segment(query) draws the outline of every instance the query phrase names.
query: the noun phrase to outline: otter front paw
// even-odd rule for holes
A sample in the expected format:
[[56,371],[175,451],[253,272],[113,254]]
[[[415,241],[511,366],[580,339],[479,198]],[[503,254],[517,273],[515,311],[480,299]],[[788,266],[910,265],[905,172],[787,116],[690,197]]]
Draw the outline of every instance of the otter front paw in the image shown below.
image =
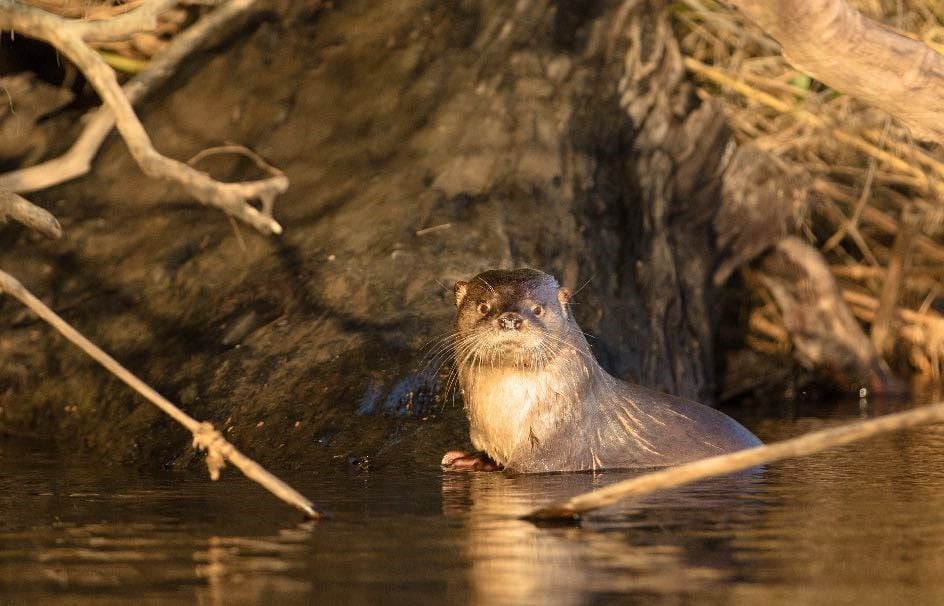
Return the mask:
[[441,461],[441,468],[445,471],[467,472],[468,471],[500,471],[502,467],[483,452],[478,452],[470,454],[460,451],[449,451],[443,457]]

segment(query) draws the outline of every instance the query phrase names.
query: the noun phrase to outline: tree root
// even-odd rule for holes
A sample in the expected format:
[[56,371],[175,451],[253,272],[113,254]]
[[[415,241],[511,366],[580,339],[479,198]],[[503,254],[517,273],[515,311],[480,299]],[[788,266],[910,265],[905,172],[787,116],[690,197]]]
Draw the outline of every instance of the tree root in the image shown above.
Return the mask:
[[0,224],[10,218],[40,233],[50,239],[58,239],[62,234],[61,226],[53,215],[35,205],[13,192],[0,185]]
[[[0,185],[19,192],[34,191],[87,173],[92,159],[113,126],[117,128],[137,163],[147,175],[177,182],[201,203],[218,208],[264,233],[280,234],[283,228],[270,214],[276,196],[288,188],[288,178],[281,174],[254,181],[234,183],[221,183],[182,162],[165,157],[156,151],[131,105],[169,75],[181,60],[212,34],[251,8],[256,0],[231,0],[189,29],[182,32],[168,50],[121,90],[113,70],[87,43],[114,40],[154,27],[157,14],[176,4],[175,0],[152,0],[116,18],[102,21],[82,21],[65,19],[12,0],[0,0],[0,28],[38,38],[55,47],[73,62],[99,94],[104,104],[67,154],[52,161],[2,176]],[[253,206],[251,201],[258,201],[260,210]]]

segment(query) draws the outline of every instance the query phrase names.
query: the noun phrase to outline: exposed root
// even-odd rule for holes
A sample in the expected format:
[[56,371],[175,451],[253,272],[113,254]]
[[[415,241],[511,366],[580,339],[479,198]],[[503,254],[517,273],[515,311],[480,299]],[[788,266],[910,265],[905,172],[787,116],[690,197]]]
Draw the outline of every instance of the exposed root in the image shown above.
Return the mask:
[[112,69],[89,43],[123,39],[135,32],[152,30],[156,26],[157,16],[175,5],[177,0],[151,0],[112,19],[99,21],[70,20],[11,0],[0,0],[0,28],[24,34],[46,41],[68,57],[86,77],[105,104],[71,150],[59,159],[2,177],[0,184],[12,190],[22,192],[36,190],[88,172],[92,159],[113,125],[117,128],[137,163],[147,175],[176,182],[202,203],[215,207],[265,233],[281,234],[282,228],[270,214],[275,198],[288,188],[288,179],[281,174],[260,180],[236,183],[221,183],[182,162],[165,157],[156,151],[132,108],[132,103],[169,74],[182,58],[231,19],[249,9],[256,0],[232,0],[206,18],[207,24],[188,36],[185,29],[167,60],[158,60],[122,90]]

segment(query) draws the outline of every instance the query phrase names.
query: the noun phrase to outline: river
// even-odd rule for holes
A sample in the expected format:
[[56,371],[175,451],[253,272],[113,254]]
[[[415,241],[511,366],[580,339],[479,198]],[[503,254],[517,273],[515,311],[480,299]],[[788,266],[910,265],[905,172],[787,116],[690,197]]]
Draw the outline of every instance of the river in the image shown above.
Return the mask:
[[[310,523],[228,467],[218,483],[194,472],[129,469],[20,439],[0,438],[0,604],[421,604],[592,604],[615,603],[679,604],[943,604],[944,593],[944,427],[932,426],[880,437],[802,459],[786,460],[748,474],[710,480],[617,506],[586,517],[579,525],[539,527],[514,517],[540,504],[627,477],[627,473],[575,474],[509,477],[498,474],[444,474],[438,470],[349,472],[343,469],[297,471],[286,478],[333,517]],[[746,423],[767,442],[882,412],[852,403],[830,407],[829,414],[806,410]]]

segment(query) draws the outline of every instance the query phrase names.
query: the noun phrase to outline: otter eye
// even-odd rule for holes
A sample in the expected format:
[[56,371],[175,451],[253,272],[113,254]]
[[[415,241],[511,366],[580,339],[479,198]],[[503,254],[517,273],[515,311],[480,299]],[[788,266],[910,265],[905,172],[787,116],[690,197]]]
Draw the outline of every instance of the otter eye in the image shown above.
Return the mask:
[[540,316],[544,313],[544,309],[541,305],[537,305],[532,308],[532,313],[536,316]]
[[486,303],[483,302],[478,305],[478,310],[480,314],[484,315],[488,313],[490,309],[490,306]]

